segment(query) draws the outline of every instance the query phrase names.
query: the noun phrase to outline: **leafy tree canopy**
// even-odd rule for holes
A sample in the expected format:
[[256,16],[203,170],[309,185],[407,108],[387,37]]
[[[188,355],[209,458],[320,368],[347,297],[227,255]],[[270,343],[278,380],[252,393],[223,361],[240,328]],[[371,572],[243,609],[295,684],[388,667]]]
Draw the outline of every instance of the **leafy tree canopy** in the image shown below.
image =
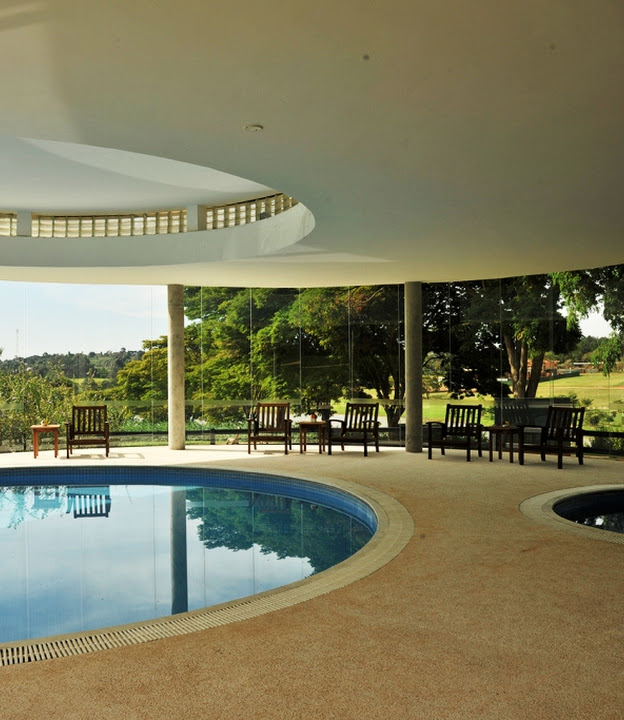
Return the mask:
[[569,321],[574,322],[601,307],[604,319],[611,324],[613,331],[612,335],[601,343],[592,356],[593,361],[602,365],[605,373],[609,373],[624,354],[624,264],[586,270],[561,272],[552,274],[553,281],[559,289],[566,303]]

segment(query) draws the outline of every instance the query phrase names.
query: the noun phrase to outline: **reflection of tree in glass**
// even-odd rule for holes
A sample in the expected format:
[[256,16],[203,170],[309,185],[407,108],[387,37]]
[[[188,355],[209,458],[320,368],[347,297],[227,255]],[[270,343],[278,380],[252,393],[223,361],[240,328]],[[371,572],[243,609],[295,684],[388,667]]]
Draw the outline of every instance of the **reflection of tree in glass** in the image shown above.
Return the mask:
[[249,549],[256,543],[264,554],[275,553],[279,558],[307,558],[315,572],[319,572],[344,560],[362,547],[372,535],[361,523],[338,511],[301,501],[274,495],[230,490],[217,490],[198,488],[187,490],[188,516],[201,521],[198,530],[200,540],[207,548],[226,547],[235,550]]

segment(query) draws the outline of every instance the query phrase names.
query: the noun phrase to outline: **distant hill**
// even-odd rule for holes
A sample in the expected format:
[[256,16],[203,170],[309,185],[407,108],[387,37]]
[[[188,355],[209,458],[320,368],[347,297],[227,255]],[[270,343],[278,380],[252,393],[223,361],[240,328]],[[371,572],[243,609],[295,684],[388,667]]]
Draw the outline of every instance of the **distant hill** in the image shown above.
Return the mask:
[[117,373],[130,360],[140,359],[144,355],[144,350],[128,350],[122,348],[118,351],[79,353],[53,354],[34,355],[23,358],[15,358],[8,360],[0,360],[0,368],[5,371],[16,371],[25,367],[30,369],[43,377],[54,371],[59,371],[69,379],[81,379],[89,376],[99,379],[115,380]]

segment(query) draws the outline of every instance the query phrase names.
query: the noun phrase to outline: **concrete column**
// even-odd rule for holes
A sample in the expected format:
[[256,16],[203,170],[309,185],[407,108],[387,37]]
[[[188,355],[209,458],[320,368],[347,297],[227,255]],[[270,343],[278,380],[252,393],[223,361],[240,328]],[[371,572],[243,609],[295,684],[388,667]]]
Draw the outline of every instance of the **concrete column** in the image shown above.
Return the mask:
[[405,377],[406,430],[405,445],[406,452],[422,452],[423,446],[423,439],[422,426],[423,422],[422,399],[422,357],[423,353],[422,334],[423,311],[422,306],[422,284],[418,282],[406,282],[405,287]]
[[168,347],[168,444],[170,449],[175,450],[185,449],[185,387],[184,364],[184,285],[168,285],[168,308],[169,324]]
[[206,205],[191,205],[186,206],[187,222],[187,232],[194,232],[204,230],[207,228],[206,219]]
[[18,211],[17,214],[17,229],[16,227],[17,236],[24,237],[32,237],[32,216],[30,212]]

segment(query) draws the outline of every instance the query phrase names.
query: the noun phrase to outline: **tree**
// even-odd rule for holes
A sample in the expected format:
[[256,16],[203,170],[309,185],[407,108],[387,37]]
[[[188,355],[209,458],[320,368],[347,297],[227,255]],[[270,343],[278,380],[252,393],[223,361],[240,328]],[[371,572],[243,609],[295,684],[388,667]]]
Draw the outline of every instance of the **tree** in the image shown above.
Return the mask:
[[453,398],[471,397],[475,393],[496,395],[500,390],[500,348],[498,331],[493,322],[486,322],[475,309],[475,320],[469,319],[468,310],[473,300],[477,295],[478,283],[442,283],[423,285],[423,353],[428,367],[436,367],[443,378],[443,384]]
[[562,300],[558,289],[550,280],[549,276],[535,275],[510,278],[500,281],[501,322],[500,327],[510,369],[513,393],[514,397],[535,397],[541,377],[545,354],[549,350],[557,354],[569,351],[577,344],[582,336],[577,322],[567,320],[562,313]]
[[[310,337],[308,347],[314,352],[327,354],[333,366],[331,371],[336,384],[342,385],[342,393],[350,397],[367,397],[371,390],[376,398],[383,400],[389,426],[397,426],[402,413],[405,388],[402,334],[403,287],[394,285],[338,288],[318,288],[301,291],[300,306],[291,308],[290,322],[294,326],[299,322],[303,333]],[[324,382],[320,378],[316,378],[315,383]],[[326,377],[328,369],[322,368]]]
[[547,275],[534,275],[500,279],[426,286],[424,323],[425,329],[425,351],[437,353],[442,358],[447,377],[447,387],[453,395],[461,397],[477,392],[496,396],[500,391],[500,377],[505,371],[500,358],[504,354],[511,382],[511,391],[515,397],[534,397],[540,380],[545,355],[548,350],[558,353],[565,352],[575,346],[581,336],[577,322],[567,322],[561,311],[562,300],[558,290]]
[[575,348],[573,348],[569,354],[569,359],[573,362],[591,362],[591,358],[593,354],[601,344],[605,338],[597,338],[593,336],[586,336],[581,338],[581,339]]
[[603,316],[611,325],[613,331],[610,337],[604,340],[594,353],[593,360],[603,365],[603,370],[606,374],[610,373],[624,354],[624,264],[586,270],[561,272],[552,274],[553,283],[557,286],[565,300],[571,322],[587,316],[592,311],[601,306]]
[[73,399],[73,392],[66,379],[60,370],[42,377],[30,368],[22,366],[16,370],[0,372],[0,400],[2,407],[0,414],[0,425],[3,438],[19,443],[25,448],[27,440],[30,436],[30,427],[45,420],[51,423],[61,423],[70,418]]
[[[263,399],[298,396],[297,339],[285,321],[285,314],[298,293],[294,290],[218,288],[187,287],[185,291],[185,313],[190,320],[195,321],[186,328],[188,395],[195,403],[193,414],[206,414],[206,402],[212,419],[239,422],[256,402]],[[235,401],[228,406],[214,407],[222,400]]]
[[264,398],[298,397],[305,412],[347,395],[355,398],[373,390],[378,398],[393,401],[387,404],[388,422],[396,425],[402,411],[403,370],[399,315],[403,305],[398,286],[352,288],[319,288],[303,290],[281,289],[186,288],[186,313],[189,318],[200,321],[201,327],[192,331],[201,346],[201,362],[191,372],[191,387],[194,399],[250,399],[252,403]]
[[[295,289],[185,288],[185,314],[190,321],[185,330],[187,399],[192,402],[190,414],[215,421],[241,422],[257,400],[293,398],[305,412],[340,399],[374,396],[384,402],[390,427],[399,423],[405,389],[403,346],[403,286],[396,285]],[[549,275],[538,275],[487,281],[424,285],[424,354],[431,370],[428,386],[439,386],[441,375],[454,398],[475,394],[501,394],[501,379],[507,370],[515,397],[535,396],[546,352],[562,353],[574,348],[581,335],[573,317],[567,324],[562,311],[562,293]],[[119,397],[136,402],[166,397],[166,338],[160,338],[139,361],[130,361],[118,375]]]
[[616,332],[624,332],[624,265],[614,265],[594,269],[553,273],[552,280],[559,288],[571,318],[583,318],[601,306],[603,316],[611,325]]
[[144,340],[143,344],[144,352],[140,359],[130,360],[117,374],[117,384],[114,390],[115,397],[126,402],[138,413],[144,413],[153,421],[166,419],[167,415],[166,403],[168,395],[167,386],[168,379],[167,368],[167,336],[161,336],[157,341]]

